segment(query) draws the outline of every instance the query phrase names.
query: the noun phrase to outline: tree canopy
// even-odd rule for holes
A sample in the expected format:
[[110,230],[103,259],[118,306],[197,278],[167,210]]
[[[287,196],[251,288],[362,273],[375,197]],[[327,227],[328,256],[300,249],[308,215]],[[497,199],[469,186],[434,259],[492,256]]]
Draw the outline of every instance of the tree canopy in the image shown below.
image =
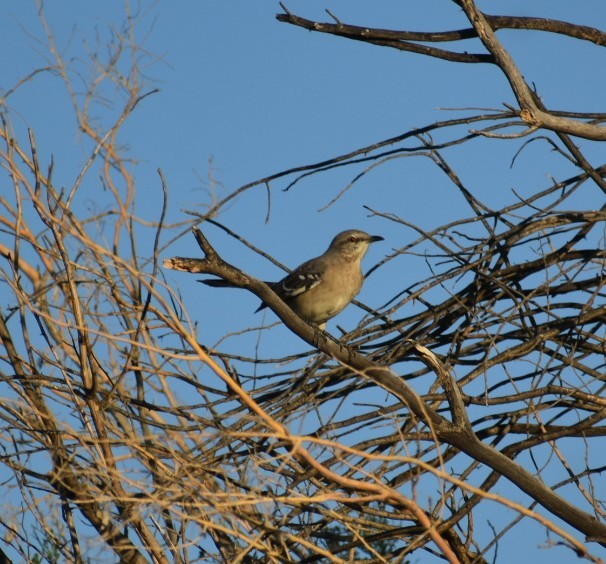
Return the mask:
[[[466,27],[439,32],[353,26],[329,11],[326,22],[306,18],[282,4],[275,24],[310,30],[307,42],[322,33],[462,65],[485,65],[503,74],[515,102],[488,109],[463,109],[458,116],[409,128],[398,135],[316,162],[282,170],[239,187],[174,221],[166,203],[173,188],[160,169],[157,182],[164,202],[153,221],[136,215],[137,181],[120,136],[125,123],[150,94],[137,62],[133,17],[114,39],[107,59],[91,53],[93,74],[77,78],[49,36],[50,66],[23,78],[23,84],[49,71],[64,80],[80,132],[94,147],[71,185],[56,180],[56,163],[37,152],[36,131],[17,128],[9,88],[0,97],[2,175],[0,265],[3,301],[0,312],[0,446],[10,510],[0,517],[6,552],[34,561],[85,561],[109,552],[122,562],[316,562],[406,562],[428,557],[463,563],[497,561],[502,543],[515,543],[522,527],[529,527],[549,550],[599,563],[606,541],[605,508],[599,485],[605,462],[599,443],[605,433],[606,272],[605,227],[606,162],[595,162],[594,147],[606,139],[605,114],[575,110],[574,88],[569,88],[572,110],[552,109],[500,39],[501,33],[551,34],[604,47],[605,31],[551,18],[486,14],[473,0],[453,0],[466,19]],[[352,181],[333,194],[331,203],[349,198],[353,186],[382,167],[407,168],[411,157],[427,160],[462,202],[467,213],[427,229],[394,204],[411,195],[394,194],[392,209],[381,204],[381,186],[367,198],[369,216],[407,234],[407,243],[393,248],[367,272],[367,279],[382,281],[373,308],[358,302],[365,313],[357,328],[330,335],[302,321],[263,283],[224,256],[205,234],[210,225],[260,257],[271,258],[221,218],[232,202],[252,193],[263,199],[280,185],[287,191],[340,169],[352,174]],[[296,352],[241,350],[204,341],[172,270],[216,275],[260,297],[305,348]],[[560,174],[519,190],[502,190],[498,199],[487,188],[469,185],[457,155],[501,151],[504,145],[520,160],[532,149],[539,170],[543,159],[557,159]],[[103,98],[104,80],[120,90],[122,104],[111,123],[98,122],[91,108]],[[101,208],[74,204],[102,189],[109,203]],[[180,249],[193,235],[200,254],[186,257]],[[244,334],[271,334],[272,327],[248,327]],[[427,207],[441,205],[426,187]],[[499,180],[488,170],[486,184]],[[401,273],[414,272],[412,284]]]

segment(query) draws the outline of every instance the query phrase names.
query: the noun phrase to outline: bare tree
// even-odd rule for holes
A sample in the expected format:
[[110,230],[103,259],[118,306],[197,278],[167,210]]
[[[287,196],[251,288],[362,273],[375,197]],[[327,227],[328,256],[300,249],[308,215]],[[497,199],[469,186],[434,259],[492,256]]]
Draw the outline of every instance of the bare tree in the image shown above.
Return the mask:
[[[284,171],[248,184],[181,225],[165,226],[166,204],[154,222],[134,215],[135,186],[117,137],[123,123],[148,94],[134,65],[126,78],[117,63],[133,36],[126,27],[108,61],[95,60],[97,74],[84,97],[74,94],[74,76],[49,39],[55,61],[51,69],[68,84],[80,128],[93,141],[91,156],[73,185],[59,190],[53,179],[54,162],[38,155],[34,132],[18,136],[7,105],[2,106],[2,163],[13,185],[12,195],[0,196],[3,233],[1,279],[9,297],[0,314],[1,363],[0,441],[11,510],[0,515],[4,540],[26,559],[83,561],[108,548],[122,561],[220,561],[227,562],[348,561],[403,562],[426,551],[452,562],[483,562],[497,555],[500,542],[515,542],[520,523],[536,523],[549,543],[596,563],[606,543],[605,508],[597,484],[605,465],[597,440],[605,434],[604,368],[606,309],[604,297],[606,208],[584,209],[578,195],[596,187],[606,193],[606,164],[592,165],[574,139],[603,141],[605,114],[551,111],[527,83],[497,36],[500,29],[562,34],[602,46],[606,35],[600,30],[546,19],[486,15],[470,0],[458,3],[470,23],[467,29],[433,33],[376,29],[307,20],[284,9],[278,20],[307,29],[453,61],[494,65],[506,76],[518,105],[435,123],[325,161]],[[425,231],[406,218],[369,207],[370,214],[418,234],[413,241],[389,255],[373,271],[417,259],[426,274],[409,287],[401,287],[354,330],[336,339],[298,319],[266,285],[225,261],[202,233],[209,222],[254,248],[215,219],[224,206],[244,192],[289,179],[290,185],[341,166],[355,170],[353,183],[382,164],[404,155],[425,157],[442,172],[469,208],[468,215]],[[276,358],[227,352],[200,342],[180,295],[165,284],[160,264],[166,248],[162,238],[168,227],[187,235],[191,224],[204,257],[167,259],[167,268],[217,275],[258,295],[294,333],[311,346],[304,353]],[[470,142],[515,144],[518,151],[539,142],[569,165],[571,173],[495,209],[463,181],[447,157],[451,147],[471,148]],[[108,128],[101,130],[91,114],[102,84],[122,92],[123,109]],[[113,201],[105,210],[84,215],[74,203],[96,173]],[[478,54],[430,46],[477,37]],[[159,173],[159,194],[171,190]],[[346,198],[348,186],[334,197]]]

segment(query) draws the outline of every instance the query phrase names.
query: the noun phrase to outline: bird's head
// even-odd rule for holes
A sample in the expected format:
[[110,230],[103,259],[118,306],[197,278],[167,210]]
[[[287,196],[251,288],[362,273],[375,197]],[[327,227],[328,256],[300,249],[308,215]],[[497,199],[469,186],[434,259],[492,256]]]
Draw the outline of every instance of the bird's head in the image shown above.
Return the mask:
[[350,229],[342,232],[335,236],[330,245],[329,250],[338,252],[340,255],[349,260],[361,260],[366,253],[370,244],[375,242],[384,240],[382,236],[370,235],[362,230]]

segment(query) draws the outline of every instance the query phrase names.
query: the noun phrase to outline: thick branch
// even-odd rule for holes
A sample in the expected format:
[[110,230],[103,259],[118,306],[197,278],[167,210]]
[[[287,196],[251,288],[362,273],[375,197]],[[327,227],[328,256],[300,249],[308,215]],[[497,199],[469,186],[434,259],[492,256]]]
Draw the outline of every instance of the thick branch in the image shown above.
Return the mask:
[[[538,18],[524,18],[508,16],[488,16],[477,9],[473,0],[461,0],[460,4],[474,28],[441,32],[416,32],[375,29],[339,23],[334,24],[317,22],[300,17],[288,11],[275,15],[278,20],[310,30],[420,54],[458,63],[491,63],[499,66],[509,82],[520,106],[520,116],[529,127],[549,129],[556,132],[599,141],[606,140],[606,128],[600,126],[565,118],[543,108],[524,79],[514,61],[496,37],[495,31],[502,28],[538,30],[562,34],[592,42],[598,45],[606,45],[606,34],[595,28],[576,25],[561,21]],[[441,42],[468,39],[478,36],[490,54],[457,52],[421,45],[415,42]]]
[[479,37],[507,78],[517,99],[521,109],[520,116],[530,127],[540,127],[554,131],[594,140],[606,141],[606,128],[557,116],[539,108],[534,95],[511,56],[499,41],[487,18],[476,6],[474,0],[461,0],[460,4],[477,32]]

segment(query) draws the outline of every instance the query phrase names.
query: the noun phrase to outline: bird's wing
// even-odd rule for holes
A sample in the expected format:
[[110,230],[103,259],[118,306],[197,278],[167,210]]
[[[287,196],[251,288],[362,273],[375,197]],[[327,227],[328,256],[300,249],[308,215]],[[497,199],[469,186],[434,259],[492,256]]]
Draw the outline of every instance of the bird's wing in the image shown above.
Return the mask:
[[302,265],[276,284],[279,288],[284,297],[292,298],[310,290],[322,282],[322,266],[314,261],[311,261]]

